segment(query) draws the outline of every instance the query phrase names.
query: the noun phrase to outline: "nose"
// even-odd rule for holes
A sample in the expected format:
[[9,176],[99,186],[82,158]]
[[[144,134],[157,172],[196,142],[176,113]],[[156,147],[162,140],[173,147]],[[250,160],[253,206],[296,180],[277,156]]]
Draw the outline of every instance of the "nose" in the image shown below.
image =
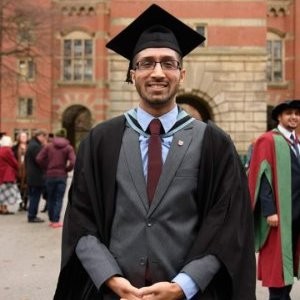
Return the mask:
[[165,74],[162,68],[160,63],[158,62],[156,62],[155,66],[151,74],[151,76],[156,77],[164,77],[165,75]]

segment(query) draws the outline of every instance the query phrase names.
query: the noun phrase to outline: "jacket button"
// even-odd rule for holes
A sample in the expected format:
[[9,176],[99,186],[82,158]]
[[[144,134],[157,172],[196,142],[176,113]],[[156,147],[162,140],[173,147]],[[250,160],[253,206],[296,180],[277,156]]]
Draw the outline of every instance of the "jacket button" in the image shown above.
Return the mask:
[[140,265],[143,265],[141,266],[145,265],[145,261],[146,262],[145,258],[141,258],[140,261]]

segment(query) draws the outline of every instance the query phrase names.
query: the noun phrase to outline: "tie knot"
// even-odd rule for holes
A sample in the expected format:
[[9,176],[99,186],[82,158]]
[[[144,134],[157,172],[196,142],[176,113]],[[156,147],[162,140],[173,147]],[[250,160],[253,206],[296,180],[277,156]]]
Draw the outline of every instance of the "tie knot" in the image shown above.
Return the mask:
[[162,125],[161,124],[161,123],[159,119],[154,119],[150,122],[149,126],[149,130],[151,134],[158,135],[160,134]]
[[298,144],[298,140],[297,137],[294,136],[294,134],[291,134],[290,138],[293,144],[296,144],[294,145]]

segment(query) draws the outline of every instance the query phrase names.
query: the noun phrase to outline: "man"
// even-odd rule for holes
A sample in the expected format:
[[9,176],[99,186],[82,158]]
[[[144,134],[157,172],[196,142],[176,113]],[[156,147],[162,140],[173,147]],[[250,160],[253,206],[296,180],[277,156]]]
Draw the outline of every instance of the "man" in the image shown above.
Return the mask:
[[42,148],[46,143],[47,139],[47,135],[45,131],[41,130],[36,130],[33,137],[29,142],[25,156],[25,165],[27,177],[28,196],[29,202],[28,212],[27,215],[29,223],[41,223],[45,221],[37,216],[40,199],[45,187],[44,174],[43,170],[39,166],[36,161],[36,157]]
[[300,120],[300,100],[289,100],[276,105],[272,112],[272,118],[278,122],[277,128],[266,133],[259,137],[255,143],[249,169],[249,184],[255,219],[256,247],[259,252],[258,269],[258,277],[262,282],[263,286],[269,287],[270,300],[280,299],[281,300],[291,299],[289,296],[295,276],[299,277],[299,242],[300,220],[300,171],[299,142],[295,134],[295,130],[299,124]]
[[51,142],[40,151],[36,158],[37,163],[45,170],[46,183],[48,212],[50,223],[50,227],[54,228],[58,228],[62,227],[62,222],[60,222],[60,215],[62,207],[64,194],[65,194],[67,178],[69,172],[73,169],[75,161],[75,153],[73,148],[70,143],[66,138],[66,129],[61,129],[56,132],[54,137]]
[[255,259],[251,210],[246,178],[241,163],[233,145],[228,136],[211,124],[207,125],[190,117],[176,105],[175,98],[185,74],[182,64],[182,58],[204,41],[203,37],[157,5],[153,5],[106,45],[129,60],[128,82],[133,82],[140,97],[139,107],[95,127],[81,144],[78,152],[66,215],[64,220],[62,262],[58,285],[54,299],[166,299],[214,299],[255,300]]

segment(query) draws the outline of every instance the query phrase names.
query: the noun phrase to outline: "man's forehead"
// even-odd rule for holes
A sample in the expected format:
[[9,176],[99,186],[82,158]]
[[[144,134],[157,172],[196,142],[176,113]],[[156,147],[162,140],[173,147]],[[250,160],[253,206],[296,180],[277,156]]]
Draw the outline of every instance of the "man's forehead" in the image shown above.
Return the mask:
[[177,58],[179,55],[175,50],[168,48],[147,48],[137,53],[136,58],[147,57],[173,57]]

